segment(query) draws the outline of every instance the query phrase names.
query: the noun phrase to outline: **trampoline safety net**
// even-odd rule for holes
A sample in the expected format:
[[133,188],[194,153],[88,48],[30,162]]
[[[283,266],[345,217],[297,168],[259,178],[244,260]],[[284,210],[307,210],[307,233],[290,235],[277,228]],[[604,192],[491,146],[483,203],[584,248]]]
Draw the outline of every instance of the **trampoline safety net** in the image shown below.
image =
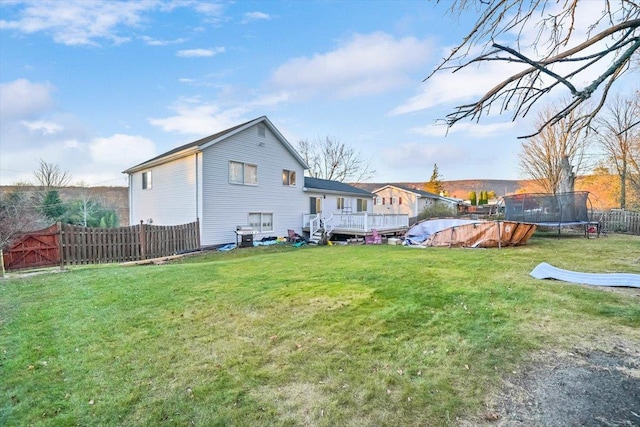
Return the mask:
[[543,193],[529,193],[512,195],[504,197],[505,209],[505,219],[509,221],[523,222],[541,224],[555,224],[586,223],[590,221],[589,215],[588,202],[588,192],[582,191],[583,192],[560,193],[555,194]]

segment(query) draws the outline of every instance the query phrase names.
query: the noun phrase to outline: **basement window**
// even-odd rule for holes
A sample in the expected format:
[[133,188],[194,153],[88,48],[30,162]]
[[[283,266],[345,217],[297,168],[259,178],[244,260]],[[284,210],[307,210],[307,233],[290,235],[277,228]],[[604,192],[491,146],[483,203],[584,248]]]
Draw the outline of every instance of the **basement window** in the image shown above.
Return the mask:
[[248,218],[248,225],[255,231],[260,233],[273,232],[273,213],[255,212],[257,213],[249,213]]

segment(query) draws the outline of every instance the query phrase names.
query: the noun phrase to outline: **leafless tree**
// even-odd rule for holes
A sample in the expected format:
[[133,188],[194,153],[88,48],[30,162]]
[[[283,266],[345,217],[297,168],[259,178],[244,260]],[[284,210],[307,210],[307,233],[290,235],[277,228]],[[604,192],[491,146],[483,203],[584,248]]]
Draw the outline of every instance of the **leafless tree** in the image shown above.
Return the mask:
[[549,108],[539,114],[534,126],[543,126],[541,131],[522,143],[522,150],[519,155],[519,166],[524,175],[535,181],[544,192],[551,193],[573,191],[573,179],[585,166],[585,151],[588,146],[588,141],[582,132],[576,132],[572,127],[575,114],[581,114],[576,110],[553,126],[546,124],[553,113]]
[[0,249],[4,248],[10,245],[16,237],[26,232],[41,229],[47,226],[48,222],[35,206],[30,193],[25,191],[17,190],[0,196]]
[[324,140],[319,138],[315,141],[303,140],[299,142],[299,151],[302,157],[310,168],[309,172],[312,177],[343,182],[359,182],[364,181],[372,177],[376,173],[367,160],[363,159],[357,151],[334,138],[327,137]]
[[49,163],[41,159],[40,158],[39,168],[34,173],[37,184],[46,189],[63,187],[69,184],[71,177],[71,173],[68,171],[62,171],[58,165],[53,163]]
[[609,163],[620,179],[620,207],[625,209],[627,200],[627,183],[637,190],[640,186],[640,147],[640,127],[632,125],[640,120],[640,95],[636,92],[635,96],[628,98],[617,96],[606,107],[603,115],[598,119],[597,140],[606,153]]
[[[471,65],[496,61],[521,65],[521,70],[500,81],[478,100],[470,104],[460,105],[445,118],[449,127],[466,117],[477,121],[493,107],[513,112],[513,119],[527,114],[534,104],[556,87],[564,87],[572,95],[540,124],[535,133],[521,138],[527,138],[542,132],[549,125],[554,125],[562,121],[597,92],[597,101],[579,115],[574,115],[574,128],[587,128],[603,107],[610,89],[619,78],[633,67],[633,62],[637,61],[640,44],[640,3],[636,0],[600,0],[601,12],[592,22],[585,34],[576,34],[576,17],[580,16],[581,6],[588,5],[591,0],[455,0],[450,9],[451,13],[462,13],[474,8],[480,13],[479,19],[460,44],[451,51],[425,80],[444,70],[458,71]],[[585,75],[581,72],[603,63],[607,69],[590,82],[580,87]],[[530,46],[521,44],[522,33],[535,25],[537,34]],[[497,42],[509,34],[518,34],[516,45],[512,47]],[[470,53],[477,46],[482,47],[481,53],[469,60]]]

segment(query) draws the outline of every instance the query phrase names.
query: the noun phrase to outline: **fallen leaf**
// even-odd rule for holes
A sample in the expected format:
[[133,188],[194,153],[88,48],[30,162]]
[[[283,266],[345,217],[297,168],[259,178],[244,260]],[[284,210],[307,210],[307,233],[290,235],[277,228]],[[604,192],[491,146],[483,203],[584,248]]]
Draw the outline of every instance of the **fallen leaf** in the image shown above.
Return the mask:
[[500,415],[498,413],[492,412],[488,412],[490,413],[486,413],[484,417],[487,421],[495,421],[499,419],[500,419]]

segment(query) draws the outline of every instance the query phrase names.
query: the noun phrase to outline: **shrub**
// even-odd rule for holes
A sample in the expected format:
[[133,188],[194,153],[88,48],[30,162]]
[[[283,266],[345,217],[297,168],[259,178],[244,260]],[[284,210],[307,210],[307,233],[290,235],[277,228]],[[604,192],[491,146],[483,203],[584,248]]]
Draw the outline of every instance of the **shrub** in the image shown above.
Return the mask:
[[432,218],[453,217],[457,216],[457,210],[453,210],[448,206],[442,203],[435,203],[428,206],[418,215],[417,220],[419,221]]

